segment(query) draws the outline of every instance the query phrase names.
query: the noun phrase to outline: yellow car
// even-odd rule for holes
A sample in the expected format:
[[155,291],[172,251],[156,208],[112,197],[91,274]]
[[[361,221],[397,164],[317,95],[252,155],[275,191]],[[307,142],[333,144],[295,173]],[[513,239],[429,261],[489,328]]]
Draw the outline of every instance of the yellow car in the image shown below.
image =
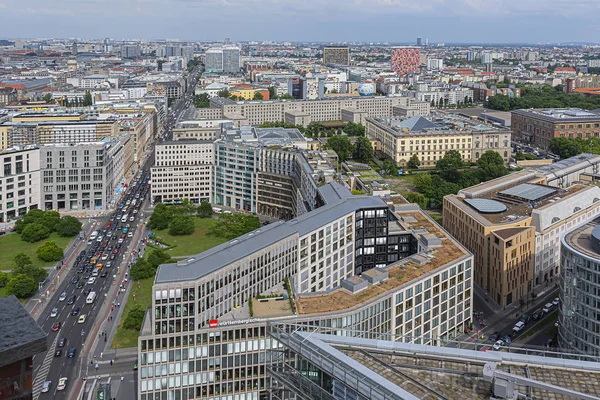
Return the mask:
[[85,322],[86,320],[86,316],[87,315],[84,314],[80,315],[80,316],[78,320],[78,324],[79,322],[80,324]]

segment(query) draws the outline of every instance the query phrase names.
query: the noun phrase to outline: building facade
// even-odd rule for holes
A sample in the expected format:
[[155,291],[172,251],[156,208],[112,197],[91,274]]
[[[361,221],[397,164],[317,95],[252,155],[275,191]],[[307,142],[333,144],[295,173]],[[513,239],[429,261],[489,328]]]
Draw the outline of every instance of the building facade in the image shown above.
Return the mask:
[[339,47],[333,47],[327,46],[323,48],[323,65],[343,65],[347,66],[350,65],[350,52],[349,47],[345,46]]
[[18,148],[11,148],[0,153],[0,157],[2,168],[0,172],[0,222],[5,223],[25,214],[32,209],[40,208],[40,184],[41,180],[40,163],[40,149],[32,146]]
[[392,49],[391,58],[391,69],[399,75],[404,76],[414,72],[419,72],[421,63],[420,54],[420,49],[411,47],[399,47]]

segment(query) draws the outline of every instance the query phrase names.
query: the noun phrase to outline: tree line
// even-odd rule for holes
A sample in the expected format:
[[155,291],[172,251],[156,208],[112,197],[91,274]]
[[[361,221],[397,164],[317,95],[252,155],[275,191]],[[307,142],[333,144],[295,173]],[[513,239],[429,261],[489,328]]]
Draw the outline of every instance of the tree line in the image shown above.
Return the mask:
[[570,94],[564,93],[560,85],[555,88],[549,85],[545,85],[539,88],[527,87],[521,88],[521,97],[512,97],[501,95],[496,95],[488,98],[485,106],[494,110],[507,111],[518,109],[535,108],[571,108],[594,109],[600,107],[600,96],[587,97],[580,94]]

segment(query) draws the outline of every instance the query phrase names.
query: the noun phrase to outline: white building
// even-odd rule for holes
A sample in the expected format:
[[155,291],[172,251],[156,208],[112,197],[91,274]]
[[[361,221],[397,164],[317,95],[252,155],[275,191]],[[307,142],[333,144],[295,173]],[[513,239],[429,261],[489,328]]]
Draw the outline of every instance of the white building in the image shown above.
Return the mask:
[[31,209],[40,208],[41,199],[40,196],[40,184],[41,180],[40,165],[40,148],[30,146],[9,148],[0,154],[0,160],[2,167],[0,170],[0,223],[4,223],[23,215]]
[[80,77],[66,78],[66,83],[81,88],[85,89],[106,88],[118,88],[119,84],[119,78],[112,78],[105,75],[97,74]]

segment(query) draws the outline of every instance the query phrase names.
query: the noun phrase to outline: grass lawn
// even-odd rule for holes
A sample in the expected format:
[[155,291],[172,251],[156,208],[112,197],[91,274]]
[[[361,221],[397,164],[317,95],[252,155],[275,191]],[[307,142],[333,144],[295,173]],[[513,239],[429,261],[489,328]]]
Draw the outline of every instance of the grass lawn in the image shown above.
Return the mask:
[[20,234],[12,233],[0,236],[0,270],[12,270],[14,265],[13,260],[16,254],[22,252],[26,254],[31,258],[33,265],[42,267],[55,265],[55,262],[46,262],[37,258],[36,252],[37,248],[48,241],[55,241],[58,247],[65,249],[74,238],[67,238],[58,236],[56,233],[52,233],[49,238],[35,243],[31,243],[21,240]]
[[[147,307],[151,306],[152,296],[152,288],[154,277],[140,280],[140,287],[138,290],[138,282],[136,281],[132,283],[133,285],[131,289],[115,334],[111,345],[111,349],[120,348],[137,347],[139,332],[134,330],[124,329],[122,325],[129,312],[135,305],[140,305],[145,311]],[[136,298],[134,302],[133,298],[134,293],[136,294]]]
[[202,252],[227,241],[219,237],[208,235],[208,229],[218,222],[213,218],[204,218],[194,217],[196,229],[192,235],[176,236],[169,235],[168,230],[157,230],[153,233],[164,242],[171,245],[177,245],[172,249],[166,251],[172,257],[192,255]]

